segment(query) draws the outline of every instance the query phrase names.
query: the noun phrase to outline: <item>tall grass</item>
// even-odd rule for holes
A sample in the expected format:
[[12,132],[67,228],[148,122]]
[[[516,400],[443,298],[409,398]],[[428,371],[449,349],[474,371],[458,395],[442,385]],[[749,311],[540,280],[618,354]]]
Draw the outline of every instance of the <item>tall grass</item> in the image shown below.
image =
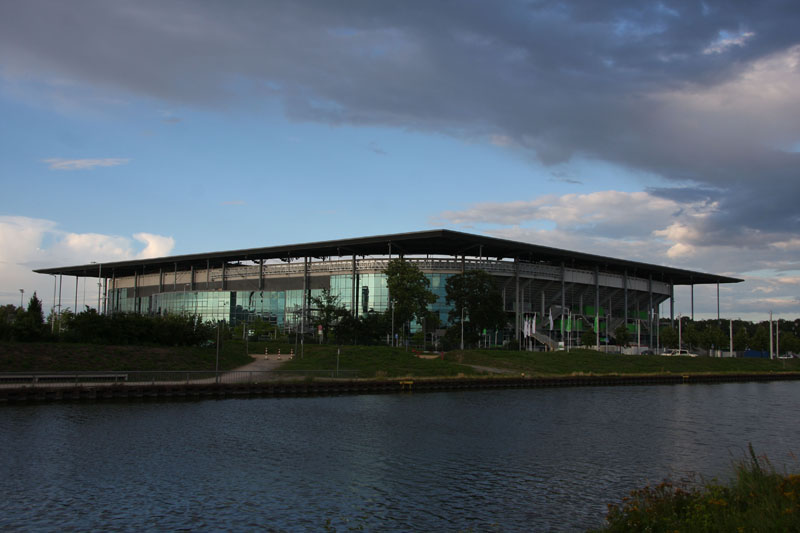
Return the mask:
[[698,488],[664,482],[658,485],[635,490],[619,504],[609,505],[606,527],[597,531],[612,532],[675,532],[779,532],[800,531],[800,474],[779,474],[765,456],[757,456],[749,445],[749,457],[734,464],[734,479],[726,485],[711,481]]

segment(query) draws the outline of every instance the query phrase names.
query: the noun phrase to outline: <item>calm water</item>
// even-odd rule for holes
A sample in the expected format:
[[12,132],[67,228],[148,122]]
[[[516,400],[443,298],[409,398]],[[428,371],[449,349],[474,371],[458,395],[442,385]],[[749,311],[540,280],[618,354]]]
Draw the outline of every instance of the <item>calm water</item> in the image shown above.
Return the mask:
[[0,407],[0,528],[4,530],[71,531],[79,530],[318,531],[329,521],[335,529],[484,531],[579,530],[602,524],[606,503],[619,499],[634,487],[669,476],[676,480],[694,471],[706,476],[727,476],[732,458],[741,458],[748,442],[778,465],[799,467],[789,452],[800,453],[800,427],[797,423],[800,383],[788,383],[550,389],[286,399],[253,399],[176,403],[61,404]]

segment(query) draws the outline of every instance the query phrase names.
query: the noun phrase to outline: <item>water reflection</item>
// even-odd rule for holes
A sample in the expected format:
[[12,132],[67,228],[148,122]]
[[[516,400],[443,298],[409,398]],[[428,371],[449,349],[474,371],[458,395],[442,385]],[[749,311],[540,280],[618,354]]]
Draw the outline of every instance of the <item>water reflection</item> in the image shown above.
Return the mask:
[[328,520],[340,530],[355,526],[375,530],[579,530],[601,523],[606,504],[642,484],[696,472],[708,477],[727,475],[731,459],[741,457],[748,441],[779,465],[796,465],[789,456],[800,434],[793,417],[800,395],[795,383],[741,384],[522,390],[314,398],[232,400],[189,403],[138,403],[7,406],[0,409],[0,455],[2,502],[0,525],[3,529],[230,530],[320,530]]

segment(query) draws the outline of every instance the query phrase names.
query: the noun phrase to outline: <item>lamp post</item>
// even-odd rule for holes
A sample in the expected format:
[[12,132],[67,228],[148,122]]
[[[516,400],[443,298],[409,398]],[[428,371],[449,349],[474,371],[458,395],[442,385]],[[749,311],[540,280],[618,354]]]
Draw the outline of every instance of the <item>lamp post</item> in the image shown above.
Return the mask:
[[464,348],[464,306],[462,302],[461,313],[461,335],[460,348],[463,352]]
[[394,320],[395,304],[395,300],[391,300],[390,302],[392,310],[391,319],[391,346],[394,347],[395,345],[395,331]]
[[733,326],[732,321],[732,317],[729,321],[729,349],[730,357],[733,357]]
[[19,289],[20,295],[21,293],[20,300],[20,306],[21,310],[23,308],[24,294],[24,289]]
[[91,261],[91,264],[98,264],[98,283],[97,281],[98,289],[98,294],[97,313],[100,314],[101,310],[101,284],[102,268],[102,264],[98,263],[94,261]]

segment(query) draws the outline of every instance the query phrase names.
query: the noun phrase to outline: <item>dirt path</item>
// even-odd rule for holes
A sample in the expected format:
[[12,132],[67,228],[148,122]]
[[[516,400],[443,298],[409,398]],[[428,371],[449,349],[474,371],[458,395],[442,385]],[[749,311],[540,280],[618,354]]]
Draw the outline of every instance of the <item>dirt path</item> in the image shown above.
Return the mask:
[[515,370],[496,368],[477,365],[466,365],[479,371],[484,372],[495,374],[516,374],[519,372],[513,371]]
[[277,355],[269,355],[267,360],[263,354],[248,354],[253,358],[252,362],[237,368],[233,371],[256,371],[261,372],[277,370],[280,366],[288,360],[288,356],[283,356],[279,360]]

